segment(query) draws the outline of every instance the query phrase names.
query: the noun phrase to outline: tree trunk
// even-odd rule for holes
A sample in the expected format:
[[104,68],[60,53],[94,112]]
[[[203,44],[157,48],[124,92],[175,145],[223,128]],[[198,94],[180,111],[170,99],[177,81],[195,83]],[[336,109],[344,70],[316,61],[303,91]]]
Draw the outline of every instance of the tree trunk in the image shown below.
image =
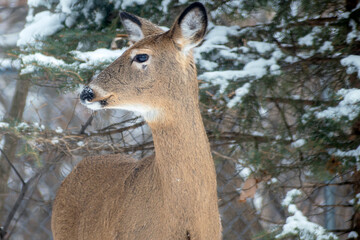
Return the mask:
[[[6,117],[7,119],[21,121],[26,103],[26,101],[30,85],[30,81],[25,81],[17,80],[16,86],[15,93],[13,97],[11,107]],[[10,170],[11,172],[10,166],[3,155],[1,155],[0,160],[0,219],[2,222],[5,218],[6,212],[4,206],[5,200],[8,192],[8,188],[7,184],[10,174]],[[10,161],[14,162],[16,152],[17,144],[18,139],[14,136],[10,135],[5,135],[3,149]]]

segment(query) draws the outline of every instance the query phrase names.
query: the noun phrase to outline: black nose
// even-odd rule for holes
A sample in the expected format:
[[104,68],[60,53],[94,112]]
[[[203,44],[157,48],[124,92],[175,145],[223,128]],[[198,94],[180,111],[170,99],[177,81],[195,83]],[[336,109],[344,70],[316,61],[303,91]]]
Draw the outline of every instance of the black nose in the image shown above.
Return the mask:
[[80,95],[80,100],[83,102],[90,101],[94,99],[95,97],[95,95],[93,91],[90,87],[86,86],[83,90]]

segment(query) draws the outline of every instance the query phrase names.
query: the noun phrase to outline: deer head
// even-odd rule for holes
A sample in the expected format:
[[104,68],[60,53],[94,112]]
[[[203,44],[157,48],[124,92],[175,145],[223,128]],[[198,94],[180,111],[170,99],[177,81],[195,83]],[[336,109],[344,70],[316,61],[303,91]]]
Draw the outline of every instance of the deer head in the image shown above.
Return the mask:
[[125,12],[119,15],[133,45],[128,49],[114,62],[99,74],[97,78],[91,81],[89,85],[84,88],[80,96],[82,104],[93,110],[108,109],[122,109],[140,113],[149,123],[160,121],[171,121],[171,116],[175,115],[180,101],[184,106],[198,101],[198,91],[195,65],[193,60],[192,49],[200,43],[204,36],[207,26],[207,16],[204,6],[200,3],[194,3],[187,8],[182,13],[176,20],[170,30],[165,32],[157,26],[146,20]]

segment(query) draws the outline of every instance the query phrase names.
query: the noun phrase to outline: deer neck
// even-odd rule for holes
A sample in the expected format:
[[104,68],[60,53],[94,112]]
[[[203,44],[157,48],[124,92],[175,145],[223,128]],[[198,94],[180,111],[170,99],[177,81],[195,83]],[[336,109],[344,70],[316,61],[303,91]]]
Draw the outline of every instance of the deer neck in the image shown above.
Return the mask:
[[201,189],[207,194],[216,192],[215,171],[208,140],[202,120],[198,104],[195,100],[193,103],[184,104],[180,107],[172,110],[171,117],[171,124],[159,124],[155,126],[150,124],[152,131],[155,149],[155,165],[161,178],[164,189],[169,195],[181,200],[184,196],[173,196],[178,194],[183,194],[185,190],[189,194],[200,196],[202,192],[198,190]]

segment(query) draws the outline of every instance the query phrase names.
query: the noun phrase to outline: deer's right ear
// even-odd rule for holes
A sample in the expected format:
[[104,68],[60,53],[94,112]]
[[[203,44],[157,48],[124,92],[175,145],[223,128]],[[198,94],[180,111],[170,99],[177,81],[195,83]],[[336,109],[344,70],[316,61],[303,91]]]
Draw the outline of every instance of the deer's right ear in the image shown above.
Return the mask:
[[136,42],[144,38],[144,35],[142,29],[142,24],[139,18],[134,15],[130,14],[126,12],[121,12],[120,15],[121,20],[123,25],[129,36],[129,40],[133,42]]
[[186,51],[198,45],[202,40],[206,32],[207,26],[207,17],[206,10],[203,4],[199,3],[200,2],[195,2],[185,9],[180,15],[175,22],[171,30],[172,37],[178,45],[179,44],[182,48],[182,49]]

